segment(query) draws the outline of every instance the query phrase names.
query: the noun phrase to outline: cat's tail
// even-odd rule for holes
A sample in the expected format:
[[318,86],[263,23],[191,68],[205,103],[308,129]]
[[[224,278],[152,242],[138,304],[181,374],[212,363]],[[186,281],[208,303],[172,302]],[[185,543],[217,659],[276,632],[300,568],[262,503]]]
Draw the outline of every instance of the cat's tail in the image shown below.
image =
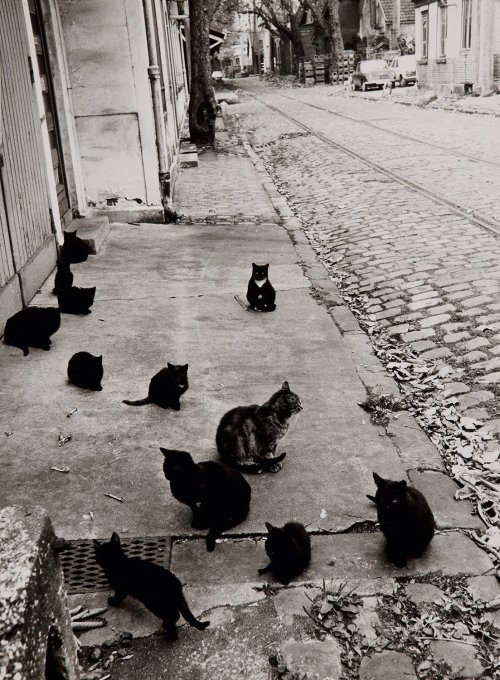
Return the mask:
[[194,617],[183,595],[181,597],[179,604],[179,609],[185,620],[192,626],[200,630],[204,629],[210,625],[210,621],[200,621]]
[[257,463],[245,464],[238,464],[231,461],[231,465],[241,471],[247,473],[259,473],[268,470],[272,466],[283,461],[287,454],[284,452],[277,457],[271,458],[266,458]]
[[145,405],[151,403],[149,396],[143,399],[139,400],[132,401],[130,400],[123,400],[122,403],[127,404],[125,405],[138,406]]
[[263,309],[262,311],[266,312],[270,312],[275,311],[276,308],[276,304],[271,304],[273,305],[266,305]]

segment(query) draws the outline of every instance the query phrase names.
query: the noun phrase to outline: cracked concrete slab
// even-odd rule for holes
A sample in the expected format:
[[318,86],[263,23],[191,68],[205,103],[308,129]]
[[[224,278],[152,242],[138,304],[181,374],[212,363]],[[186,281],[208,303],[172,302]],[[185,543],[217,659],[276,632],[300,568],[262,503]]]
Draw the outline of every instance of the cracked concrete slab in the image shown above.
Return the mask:
[[[277,450],[289,452],[281,473],[249,477],[253,490],[251,514],[237,530],[244,533],[265,532],[264,521],[278,524],[297,519],[315,529],[339,530],[373,516],[373,510],[363,498],[372,485],[372,469],[386,476],[404,473],[392,441],[380,436],[358,404],[366,395],[346,346],[326,310],[312,299],[286,231],[275,225],[261,224],[242,227],[223,225],[113,227],[101,255],[74,267],[75,285],[98,284],[98,292],[91,316],[64,315],[50,352],[33,350],[26,359],[14,347],[0,346],[4,426],[14,434],[5,440],[0,457],[5,480],[0,492],[2,504],[43,502],[52,518],[57,532],[69,538],[106,537],[114,530],[130,535],[198,535],[190,528],[189,511],[172,498],[163,475],[159,445],[192,451],[196,460],[216,458],[215,433],[220,417],[233,406],[265,402],[286,378],[301,398],[304,409]],[[278,293],[278,308],[273,314],[252,314],[241,308],[232,295],[245,289],[252,261],[263,259],[283,272],[283,284],[299,286]],[[190,388],[182,399],[179,413],[149,405],[135,408],[122,404],[122,399],[145,397],[149,380],[165,363],[189,363]],[[103,392],[87,393],[66,383],[66,365],[72,353],[83,350],[104,355]],[[115,295],[150,294],[154,288],[155,297],[137,301],[108,299]],[[46,281],[39,301],[51,302],[51,281]],[[59,431],[73,438],[61,448],[57,444]],[[123,504],[103,495],[107,492],[124,499]],[[55,471],[51,467],[71,468],[67,475]],[[76,406],[78,410],[69,419],[65,415]]]
[[460,487],[444,473],[429,471],[409,470],[408,474],[411,484],[424,494],[433,512],[438,529],[447,528],[467,528],[484,530],[486,527],[477,514],[473,514],[474,506],[469,500],[455,500],[455,493]]
[[[312,560],[309,568],[299,577],[298,582],[319,582],[332,579],[348,579],[354,581],[360,579],[418,575],[439,571],[446,575],[461,574],[483,574],[492,568],[493,564],[488,556],[470,539],[459,532],[436,534],[425,554],[420,559],[410,560],[406,568],[400,569],[387,562],[385,551],[385,540],[381,533],[369,533],[318,535],[311,537]],[[256,586],[269,582],[275,584],[273,577],[258,575],[257,569],[267,563],[263,540],[226,540],[219,543],[214,552],[207,554],[203,541],[191,540],[173,544],[171,568],[182,581],[195,585],[203,584],[212,585],[226,583],[250,583]]]

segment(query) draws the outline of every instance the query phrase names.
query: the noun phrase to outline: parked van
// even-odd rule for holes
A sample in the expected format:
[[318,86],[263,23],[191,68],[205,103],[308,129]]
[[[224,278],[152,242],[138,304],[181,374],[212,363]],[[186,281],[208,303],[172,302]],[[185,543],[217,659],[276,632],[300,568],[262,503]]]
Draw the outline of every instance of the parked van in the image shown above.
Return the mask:
[[394,57],[388,60],[388,67],[395,72],[395,79],[401,87],[410,84],[414,84],[417,82],[416,69],[416,55],[404,55]]

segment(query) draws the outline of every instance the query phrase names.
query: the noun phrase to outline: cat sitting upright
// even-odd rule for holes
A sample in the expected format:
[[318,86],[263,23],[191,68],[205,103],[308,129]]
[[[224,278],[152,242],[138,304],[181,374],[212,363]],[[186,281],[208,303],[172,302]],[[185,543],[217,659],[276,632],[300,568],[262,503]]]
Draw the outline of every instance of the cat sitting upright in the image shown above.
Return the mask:
[[68,363],[67,372],[68,378],[71,383],[79,387],[96,391],[102,391],[101,381],[103,377],[103,356],[95,356],[85,351],[81,351],[74,354],[70,359]]
[[275,301],[276,295],[276,291],[269,280],[268,275],[269,264],[259,265],[252,263],[252,274],[248,284],[247,295],[247,299],[251,309],[263,312],[270,312],[276,309]]
[[143,399],[132,401],[123,399],[123,403],[128,405],[137,406],[153,403],[165,409],[170,408],[177,411],[180,410],[180,396],[185,393],[189,386],[187,374],[188,368],[188,364],[182,365],[173,365],[167,362],[167,367],[161,369],[158,373],[154,375],[150,382],[148,392],[148,396]]
[[251,493],[251,487],[239,472],[219,462],[209,461],[195,463],[189,452],[159,448],[164,456],[163,468],[166,479],[170,481],[171,494],[179,501],[189,506],[192,511],[192,527],[199,530],[210,529],[205,539],[208,552],[214,551],[216,539],[225,531],[232,528],[243,521],[249,512]]
[[372,474],[377,487],[376,496],[366,496],[377,505],[377,515],[381,530],[387,541],[387,558],[398,567],[405,567],[408,558],[421,556],[428,546],[434,534],[435,522],[433,514],[423,494],[415,488],[408,486],[406,481],[394,481],[381,478],[376,472]]
[[144,560],[136,557],[128,559],[123,550],[119,535],[114,531],[109,542],[104,543],[94,540],[94,545],[96,561],[103,570],[110,584],[115,591],[115,595],[108,598],[108,603],[113,606],[119,606],[124,600],[129,595],[137,599],[143,604],[156,616],[162,619],[168,638],[172,640],[177,640],[177,632],[176,623],[181,613],[185,620],[192,626],[200,630],[205,629],[211,622],[197,620],[191,612],[183,594],[181,582],[172,572],[148,560]]
[[86,315],[91,313],[90,307],[93,305],[96,289],[95,287],[91,288],[70,287],[66,289],[61,290],[57,295],[60,311],[64,313],[77,314],[82,314]]
[[80,263],[86,261],[90,253],[90,249],[87,243],[77,236],[77,230],[73,231],[64,231],[64,243],[61,249],[61,259],[69,263]]
[[55,276],[53,292],[56,296],[57,294],[64,290],[72,287],[73,279],[73,274],[70,268],[70,263],[62,260],[57,260],[57,271]]
[[255,405],[236,407],[225,414],[220,421],[216,435],[216,444],[220,457],[224,462],[245,472],[253,472],[260,473],[264,471],[277,472],[281,469],[281,461],[285,458],[285,453],[275,457],[278,440],[286,434],[292,414],[299,413],[302,409],[300,398],[290,390],[289,384],[286,380],[279,391],[273,394],[270,399],[261,406]]
[[310,563],[311,555],[311,545],[309,536],[305,528],[301,523],[295,522],[286,523],[282,528],[272,526],[269,522],[264,523],[269,533],[264,546],[270,562],[267,566],[258,570],[259,575],[271,571],[278,581],[287,586],[291,579],[302,573]]
[[5,344],[17,347],[23,351],[24,356],[29,355],[29,347],[34,347],[49,351],[51,344],[50,336],[59,329],[61,318],[59,309],[54,307],[44,307],[32,306],[21,310],[9,318],[6,323],[4,333],[4,342]]

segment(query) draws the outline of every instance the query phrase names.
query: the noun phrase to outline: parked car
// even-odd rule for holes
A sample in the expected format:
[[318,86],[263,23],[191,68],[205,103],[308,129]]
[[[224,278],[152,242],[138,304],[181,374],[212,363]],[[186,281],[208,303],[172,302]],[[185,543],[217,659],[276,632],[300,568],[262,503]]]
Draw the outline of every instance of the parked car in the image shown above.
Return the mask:
[[216,82],[222,82],[224,78],[224,75],[222,71],[218,70],[214,70],[212,73],[212,79]]
[[356,90],[360,88],[365,91],[370,87],[382,88],[388,83],[394,82],[395,77],[393,72],[388,67],[384,59],[374,59],[372,60],[363,60],[359,62],[351,77],[352,89]]
[[405,55],[394,57],[388,61],[388,65],[389,69],[393,70],[395,74],[395,78],[401,87],[411,83],[414,84],[417,82],[416,69],[416,59],[415,55]]

